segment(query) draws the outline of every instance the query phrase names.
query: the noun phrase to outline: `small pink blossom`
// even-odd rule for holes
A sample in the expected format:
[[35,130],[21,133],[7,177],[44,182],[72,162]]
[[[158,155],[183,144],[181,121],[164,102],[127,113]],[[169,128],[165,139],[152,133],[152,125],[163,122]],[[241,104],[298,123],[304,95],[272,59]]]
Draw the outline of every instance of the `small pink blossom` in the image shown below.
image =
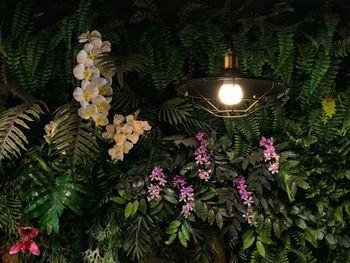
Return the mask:
[[269,164],[271,165],[268,167],[268,169],[272,174],[278,173],[279,165],[276,161],[276,163]]
[[148,191],[150,195],[151,199],[156,199],[160,197],[160,190],[159,186],[151,184],[148,188]]
[[185,218],[187,218],[190,214],[193,209],[194,205],[193,202],[189,202],[187,203],[182,208],[182,213]]
[[209,172],[205,170],[199,169],[199,178],[205,181],[206,183],[210,178]]

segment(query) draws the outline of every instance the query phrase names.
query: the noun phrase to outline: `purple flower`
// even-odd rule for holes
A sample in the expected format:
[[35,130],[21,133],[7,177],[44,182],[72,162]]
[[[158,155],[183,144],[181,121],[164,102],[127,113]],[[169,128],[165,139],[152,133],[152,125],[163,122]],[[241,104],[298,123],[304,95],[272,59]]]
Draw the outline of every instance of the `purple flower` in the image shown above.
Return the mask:
[[187,218],[190,214],[190,213],[193,209],[194,205],[193,202],[187,202],[186,205],[185,204],[182,208],[182,213],[185,218]]
[[180,190],[179,201],[184,201],[186,202],[193,201],[193,187],[191,184],[190,186],[181,188]]
[[151,199],[156,199],[160,197],[160,190],[159,186],[151,184],[148,188],[148,191],[150,195]]
[[278,173],[279,165],[279,161],[280,157],[276,152],[275,148],[273,144],[273,139],[268,139],[264,137],[261,138],[260,145],[261,147],[265,148],[264,153],[263,155],[266,162],[267,162],[268,160],[269,164],[268,170],[273,174]]
[[239,176],[241,177],[236,178],[233,180],[233,184],[239,191],[240,197],[249,208],[253,202],[254,202],[252,198],[252,192],[248,192],[246,189],[247,187],[246,182],[243,176]]
[[152,171],[152,174],[150,176],[151,181],[157,180],[155,181],[161,181],[161,179],[164,179],[164,181],[166,177],[165,176],[163,169],[159,167],[155,167]]
[[182,176],[178,175],[177,174],[174,178],[174,185],[178,188],[180,189],[181,188],[185,186],[186,185],[186,181]]
[[195,152],[195,156],[196,164],[200,166],[203,169],[199,169],[199,174],[200,179],[207,181],[210,179],[210,170],[206,170],[209,168],[210,162],[210,158],[207,146],[208,143],[205,137],[204,133],[199,132],[196,136],[197,140],[199,141],[200,145],[196,150]]

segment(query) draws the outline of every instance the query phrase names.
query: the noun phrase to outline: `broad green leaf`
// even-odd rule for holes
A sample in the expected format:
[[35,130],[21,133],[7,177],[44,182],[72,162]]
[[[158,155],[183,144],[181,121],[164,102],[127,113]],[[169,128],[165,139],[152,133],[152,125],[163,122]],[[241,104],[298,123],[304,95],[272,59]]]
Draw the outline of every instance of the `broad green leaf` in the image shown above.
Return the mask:
[[179,231],[178,234],[179,239],[181,243],[184,247],[187,247],[187,241],[188,241],[185,237],[183,232],[181,231]]
[[175,239],[177,235],[176,234],[172,234],[172,236],[171,234],[169,238],[165,243],[166,245],[170,245]]
[[124,212],[126,220],[128,217],[130,217],[131,214],[133,209],[133,203],[129,202],[126,207]]
[[111,197],[110,200],[116,203],[121,205],[126,203],[125,199],[124,199],[120,197]]
[[135,200],[132,204],[132,210],[130,216],[134,216],[136,213],[138,209],[139,205],[139,201],[137,200]]
[[254,242],[255,240],[255,236],[253,234],[253,230],[248,230],[244,233],[243,238],[243,250],[245,250],[249,248]]
[[259,253],[262,257],[265,257],[265,248],[262,242],[258,241],[257,240],[256,245],[257,249]]
[[217,226],[220,228],[218,229],[222,229],[223,223],[223,218],[221,214],[219,213],[217,213],[216,216],[216,220]]

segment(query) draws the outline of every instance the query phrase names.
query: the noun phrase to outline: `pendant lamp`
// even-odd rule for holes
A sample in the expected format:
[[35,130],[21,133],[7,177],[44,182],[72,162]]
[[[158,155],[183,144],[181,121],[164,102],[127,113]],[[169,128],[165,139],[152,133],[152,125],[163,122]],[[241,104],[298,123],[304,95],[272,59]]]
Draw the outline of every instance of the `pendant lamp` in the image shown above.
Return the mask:
[[[188,100],[195,106],[208,112],[215,116],[225,118],[237,118],[244,117],[276,101],[283,93],[285,89],[283,83],[277,80],[261,77],[257,77],[240,72],[238,68],[238,58],[234,53],[232,47],[232,23],[230,21],[230,47],[227,51],[224,57],[224,68],[221,73],[216,75],[202,78],[191,79],[184,82],[177,87],[178,94]],[[231,7],[231,20],[232,21],[232,6]]]

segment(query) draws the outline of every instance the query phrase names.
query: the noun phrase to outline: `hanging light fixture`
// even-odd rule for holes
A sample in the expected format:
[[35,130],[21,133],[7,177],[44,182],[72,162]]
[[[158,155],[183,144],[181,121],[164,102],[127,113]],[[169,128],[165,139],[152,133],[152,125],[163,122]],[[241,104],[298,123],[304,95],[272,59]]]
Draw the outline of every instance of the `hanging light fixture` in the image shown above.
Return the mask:
[[238,58],[234,53],[232,47],[232,6],[231,4],[230,27],[230,47],[227,51],[224,58],[224,69],[220,74],[208,77],[192,79],[184,82],[177,87],[177,93],[190,101],[193,105],[206,111],[218,117],[229,118],[237,118],[246,116],[272,103],[284,93],[284,86],[281,81],[248,75],[243,73],[238,70]]

